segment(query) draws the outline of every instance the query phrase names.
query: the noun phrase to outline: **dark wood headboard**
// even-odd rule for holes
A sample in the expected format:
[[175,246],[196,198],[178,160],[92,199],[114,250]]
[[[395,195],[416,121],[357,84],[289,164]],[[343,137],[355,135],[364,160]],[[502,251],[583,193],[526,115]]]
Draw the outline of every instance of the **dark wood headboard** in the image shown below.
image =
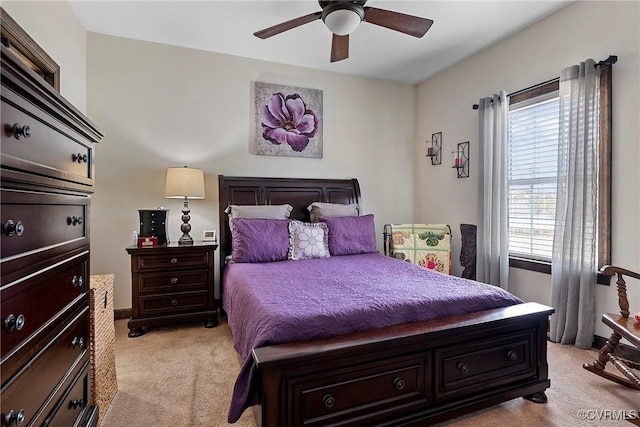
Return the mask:
[[361,213],[361,194],[357,179],[312,179],[280,178],[248,177],[234,177],[219,175],[219,244],[221,281],[226,257],[231,254],[231,235],[227,216],[224,212],[229,205],[269,205],[290,204],[293,208],[291,218],[309,222],[309,213],[306,207],[314,201],[345,204],[357,203]]

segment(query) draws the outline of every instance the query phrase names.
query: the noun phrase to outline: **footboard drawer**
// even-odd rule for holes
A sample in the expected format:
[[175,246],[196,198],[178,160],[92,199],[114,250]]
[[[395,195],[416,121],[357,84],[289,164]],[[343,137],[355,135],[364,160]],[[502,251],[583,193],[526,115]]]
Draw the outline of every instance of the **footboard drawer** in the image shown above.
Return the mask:
[[497,337],[493,340],[471,341],[467,345],[451,347],[445,347],[435,350],[436,394],[435,401],[445,401],[459,396],[472,394],[495,386],[499,384],[505,384],[534,376],[536,371],[533,361],[535,331],[530,330]]
[[425,354],[420,356],[413,355],[360,366],[358,369],[346,368],[341,372],[332,371],[329,375],[319,375],[314,379],[305,378],[304,382],[291,381],[293,418],[292,425],[316,426],[323,425],[360,425],[367,416],[384,412],[386,416],[394,414],[390,407],[417,408],[427,405],[429,401],[428,390],[425,385],[431,383],[428,379],[428,370],[425,366],[429,357]]

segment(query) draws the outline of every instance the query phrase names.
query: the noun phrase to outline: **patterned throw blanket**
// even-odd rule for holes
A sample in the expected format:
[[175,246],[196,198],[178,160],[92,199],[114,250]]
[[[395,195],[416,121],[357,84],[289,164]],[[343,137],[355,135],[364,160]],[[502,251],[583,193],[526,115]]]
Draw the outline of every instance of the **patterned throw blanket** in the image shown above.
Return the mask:
[[390,237],[390,256],[417,265],[451,275],[451,237],[449,225],[443,224],[392,224],[388,226]]

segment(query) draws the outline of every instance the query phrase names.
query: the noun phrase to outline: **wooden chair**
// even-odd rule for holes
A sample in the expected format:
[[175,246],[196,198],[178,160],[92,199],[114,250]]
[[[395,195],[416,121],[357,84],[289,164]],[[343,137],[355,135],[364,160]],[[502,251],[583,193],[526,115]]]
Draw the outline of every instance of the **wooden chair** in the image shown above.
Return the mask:
[[[612,276],[617,273],[618,302],[621,314],[607,313],[602,316],[602,321],[613,330],[611,337],[600,350],[597,359],[591,364],[583,364],[585,369],[607,379],[626,386],[640,390],[640,377],[637,370],[640,369],[640,363],[624,359],[614,354],[621,338],[624,338],[640,350],[640,322],[629,316],[629,304],[627,296],[625,280],[623,276],[640,279],[640,273],[613,266],[605,266],[600,270],[603,275]],[[607,362],[611,362],[624,376],[613,374],[604,370]]]

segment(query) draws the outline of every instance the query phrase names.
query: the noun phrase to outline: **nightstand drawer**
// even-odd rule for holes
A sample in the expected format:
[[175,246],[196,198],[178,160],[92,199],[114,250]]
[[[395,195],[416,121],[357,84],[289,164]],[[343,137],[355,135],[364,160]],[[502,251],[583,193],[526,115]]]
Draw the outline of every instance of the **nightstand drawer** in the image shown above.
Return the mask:
[[208,276],[208,270],[201,270],[199,271],[183,271],[155,273],[141,273],[139,279],[139,294],[177,292],[193,290],[208,290],[208,284],[207,280]]
[[206,290],[202,291],[159,295],[141,296],[139,300],[140,315],[144,316],[154,316],[196,311],[210,309],[213,305],[213,296]]
[[137,258],[137,267],[138,271],[145,271],[165,269],[200,268],[207,268],[209,261],[209,252],[205,251],[196,252],[195,250],[191,252],[178,252],[159,255],[139,255]]

